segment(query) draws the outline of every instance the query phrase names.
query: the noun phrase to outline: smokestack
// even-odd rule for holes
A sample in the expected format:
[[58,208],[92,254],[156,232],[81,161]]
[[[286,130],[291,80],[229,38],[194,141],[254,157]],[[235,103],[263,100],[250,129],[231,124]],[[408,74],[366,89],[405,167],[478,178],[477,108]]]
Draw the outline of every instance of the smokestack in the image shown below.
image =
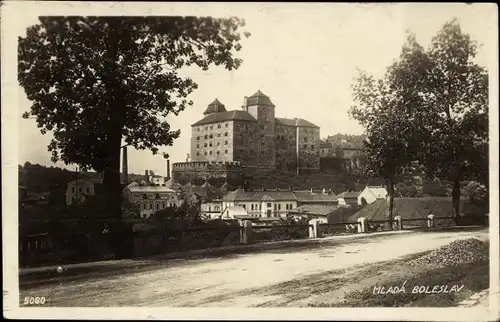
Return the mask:
[[149,171],[147,170],[145,170],[145,180],[148,184],[149,182]]
[[171,160],[167,159],[167,180],[171,178],[170,165],[170,161]]
[[123,147],[122,158],[122,170],[123,182],[124,184],[128,184],[128,162],[127,147]]

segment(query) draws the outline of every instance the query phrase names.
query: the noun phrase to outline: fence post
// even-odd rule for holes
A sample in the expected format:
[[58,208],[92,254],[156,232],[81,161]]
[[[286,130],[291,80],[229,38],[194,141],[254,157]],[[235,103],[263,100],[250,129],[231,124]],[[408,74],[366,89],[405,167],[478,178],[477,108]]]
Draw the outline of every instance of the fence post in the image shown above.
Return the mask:
[[243,234],[242,243],[245,244],[251,244],[253,241],[252,221],[246,220],[243,222],[243,230],[242,228]]
[[366,229],[367,219],[363,217],[359,218],[358,218],[357,222],[360,223],[356,226],[358,226],[358,233],[362,233],[366,232]]
[[427,217],[427,221],[429,229],[430,228],[435,228],[435,222],[434,217],[436,217],[432,214],[429,214]]
[[313,219],[309,221],[309,225],[312,225],[312,227],[309,227],[309,238],[319,238],[320,233],[319,229],[321,228],[319,227],[320,221],[317,219]]
[[403,230],[403,225],[401,216],[395,216],[394,218],[396,221],[396,230]]

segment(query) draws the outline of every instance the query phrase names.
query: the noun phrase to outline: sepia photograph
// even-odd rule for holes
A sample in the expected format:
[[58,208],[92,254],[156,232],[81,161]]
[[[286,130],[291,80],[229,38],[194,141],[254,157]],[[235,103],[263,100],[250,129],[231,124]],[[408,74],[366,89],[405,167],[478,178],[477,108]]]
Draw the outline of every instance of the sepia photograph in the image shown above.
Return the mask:
[[232,3],[3,1],[1,5],[2,93],[2,221],[4,318],[94,319],[328,319],[444,321],[494,321],[500,319],[498,169],[498,13],[493,3]]

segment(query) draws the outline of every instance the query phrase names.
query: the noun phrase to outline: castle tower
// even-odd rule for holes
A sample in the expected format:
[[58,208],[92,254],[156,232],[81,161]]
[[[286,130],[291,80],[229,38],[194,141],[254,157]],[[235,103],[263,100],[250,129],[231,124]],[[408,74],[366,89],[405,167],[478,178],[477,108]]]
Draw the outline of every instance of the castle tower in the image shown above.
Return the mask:
[[225,112],[227,111],[224,105],[216,98],[213,102],[209,104],[207,108],[203,114],[206,116],[207,115],[215,113]]
[[246,109],[250,115],[252,115],[257,121],[257,125],[258,127],[257,132],[260,137],[260,144],[258,148],[258,163],[259,167],[275,169],[276,165],[275,118],[275,105],[271,102],[270,98],[258,90],[256,93],[246,99]]

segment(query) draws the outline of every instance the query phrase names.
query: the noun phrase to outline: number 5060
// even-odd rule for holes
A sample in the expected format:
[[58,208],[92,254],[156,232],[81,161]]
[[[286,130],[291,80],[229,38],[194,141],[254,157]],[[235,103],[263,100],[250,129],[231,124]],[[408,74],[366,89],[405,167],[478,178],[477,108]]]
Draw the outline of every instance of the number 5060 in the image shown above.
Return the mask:
[[24,305],[41,305],[45,304],[46,300],[45,297],[25,297],[24,300]]

